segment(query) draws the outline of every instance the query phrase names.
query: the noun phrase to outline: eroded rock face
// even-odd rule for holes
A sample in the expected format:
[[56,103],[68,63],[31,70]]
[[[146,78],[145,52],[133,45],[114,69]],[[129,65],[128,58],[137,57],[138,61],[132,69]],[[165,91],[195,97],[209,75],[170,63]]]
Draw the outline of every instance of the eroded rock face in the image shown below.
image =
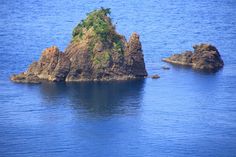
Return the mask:
[[218,70],[223,67],[224,63],[221,57],[219,52],[215,46],[208,44],[201,44],[199,45],[195,45],[193,46],[194,50],[194,52],[190,51],[187,51],[180,54],[175,54],[168,58],[164,58],[163,61],[175,64],[182,65],[192,66],[192,68],[200,70],[208,71],[212,71],[213,72]]
[[[11,80],[16,82],[33,83],[38,83],[45,80],[58,82],[61,81],[92,81],[115,80],[123,80],[139,78],[143,78],[147,76],[141,44],[137,33],[132,34],[129,41],[126,41],[125,37],[117,33],[114,26],[112,25],[110,17],[108,16],[109,10],[97,10],[89,14],[89,17],[77,26],[73,32],[73,39],[64,52],[60,52],[56,46],[53,46],[44,50],[39,60],[31,64],[26,72],[12,76]],[[102,29],[98,29],[99,24],[93,23],[95,21],[89,21],[92,19],[99,19],[99,23],[103,22]]]
[[42,80],[57,81],[64,81],[69,71],[70,66],[70,62],[66,56],[61,52],[59,50],[56,46],[51,46],[53,47],[48,48],[44,51],[43,52],[38,62],[33,62],[29,67],[27,71],[22,73],[18,75],[12,75],[11,80],[16,82],[33,83],[38,83]]
[[133,33],[127,45],[125,53],[125,59],[126,71],[127,71],[131,74],[135,76],[139,76],[142,77],[147,75],[147,73],[145,69],[144,57],[143,56],[141,43],[139,39],[139,35],[137,33]]

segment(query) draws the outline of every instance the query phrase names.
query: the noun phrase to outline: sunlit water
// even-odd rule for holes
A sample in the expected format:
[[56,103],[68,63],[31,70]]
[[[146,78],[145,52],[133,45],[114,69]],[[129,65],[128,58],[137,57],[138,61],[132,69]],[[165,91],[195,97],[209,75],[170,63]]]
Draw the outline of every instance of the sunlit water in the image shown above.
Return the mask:
[[[77,0],[26,0],[0,0],[0,116],[0,157],[36,157],[67,156],[100,157],[110,156],[114,157],[135,156],[145,157],[168,156],[236,156],[236,4],[236,0],[210,0],[206,1],[200,0],[149,0],[145,1],[131,0],[122,1],[118,0],[83,1]],[[101,6],[111,8],[113,21],[117,26],[118,31],[128,39],[131,33],[135,31],[140,34],[144,52],[147,69],[149,74],[158,74],[162,77],[157,80],[150,79],[124,82],[52,84],[52,83],[36,85],[16,84],[9,81],[9,75],[24,71],[31,62],[38,59],[43,49],[52,45],[57,45],[63,51],[70,40],[73,27],[90,11]],[[177,67],[161,62],[161,58],[166,57],[176,52],[191,50],[191,45],[202,42],[209,42],[215,45],[219,50],[225,63],[225,67],[217,73],[213,74],[200,73],[188,68]],[[171,70],[161,70],[163,65],[169,66]]]

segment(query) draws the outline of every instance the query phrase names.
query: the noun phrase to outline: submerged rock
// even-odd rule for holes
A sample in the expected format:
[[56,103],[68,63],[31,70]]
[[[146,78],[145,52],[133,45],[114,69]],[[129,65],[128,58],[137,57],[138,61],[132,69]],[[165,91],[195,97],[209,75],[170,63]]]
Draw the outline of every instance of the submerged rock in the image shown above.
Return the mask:
[[39,61],[32,63],[29,67],[27,71],[17,75],[12,75],[11,80],[16,82],[31,83],[37,83],[45,80],[58,82],[61,81],[91,81],[114,80],[123,80],[139,78],[143,78],[147,76],[141,44],[137,33],[133,33],[128,41],[126,41],[125,37],[117,33],[109,15],[111,10],[102,8],[88,14],[87,18],[78,24],[73,31],[73,36],[72,40],[64,52],[60,52],[56,46],[53,46],[44,50],[39,60]]
[[170,67],[164,66],[162,66],[162,69],[165,70],[170,70]]
[[224,63],[221,57],[219,52],[215,46],[208,44],[199,44],[201,45],[197,45],[193,46],[194,50],[194,52],[190,51],[187,51],[180,54],[175,54],[168,58],[164,58],[163,61],[175,64],[181,65],[192,66],[192,68],[207,71],[216,71],[223,67]]
[[159,79],[161,77],[159,75],[155,74],[156,75],[152,75],[151,78],[154,79]]

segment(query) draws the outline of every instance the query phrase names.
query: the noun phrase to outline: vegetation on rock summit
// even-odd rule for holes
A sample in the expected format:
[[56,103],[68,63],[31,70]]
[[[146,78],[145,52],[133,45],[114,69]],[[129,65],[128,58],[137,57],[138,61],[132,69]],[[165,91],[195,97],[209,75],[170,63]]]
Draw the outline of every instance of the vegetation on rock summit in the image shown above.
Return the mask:
[[121,40],[122,40],[122,36],[118,34],[115,30],[115,26],[112,23],[112,21],[110,17],[109,18],[110,13],[111,13],[109,8],[105,9],[106,8],[102,8],[93,11],[87,14],[87,18],[86,19],[81,21],[74,29],[72,34],[73,38],[72,41],[74,41],[83,40],[85,35],[89,33],[89,35],[93,41],[93,42],[90,43],[90,49],[91,51],[94,47],[95,43],[100,41],[105,44],[107,45],[111,45],[115,50],[121,53],[123,52],[124,46],[124,45]]

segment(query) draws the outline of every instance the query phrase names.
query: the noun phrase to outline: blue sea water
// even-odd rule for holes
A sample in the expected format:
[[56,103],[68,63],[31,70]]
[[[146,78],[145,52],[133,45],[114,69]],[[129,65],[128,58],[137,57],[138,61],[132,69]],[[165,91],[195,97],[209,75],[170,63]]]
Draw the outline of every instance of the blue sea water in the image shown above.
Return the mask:
[[[214,157],[223,156],[230,157],[236,156],[236,0],[148,0],[144,1],[132,0],[121,1],[117,0],[25,0],[0,0],[0,116],[0,157],[42,157],[62,156],[105,157],[109,156],[116,157],[132,156],[139,157],[176,156],[210,156]],[[162,77],[157,80],[148,79],[135,81],[95,83],[46,83],[37,85],[12,83],[9,79],[10,74],[23,72],[31,62],[38,59],[43,49],[52,45],[57,45],[61,50],[65,49],[70,40],[73,27],[86,16],[86,13],[102,6],[111,8],[113,21],[116,25],[118,32],[125,35],[127,40],[133,31],[140,33],[148,74],[158,74]],[[181,51],[190,50],[192,45],[201,42],[208,42],[214,44],[219,50],[225,63],[224,68],[218,72],[209,74],[198,72],[188,68],[174,66],[161,62],[162,58]],[[169,66],[171,70],[162,70],[162,65]]]

